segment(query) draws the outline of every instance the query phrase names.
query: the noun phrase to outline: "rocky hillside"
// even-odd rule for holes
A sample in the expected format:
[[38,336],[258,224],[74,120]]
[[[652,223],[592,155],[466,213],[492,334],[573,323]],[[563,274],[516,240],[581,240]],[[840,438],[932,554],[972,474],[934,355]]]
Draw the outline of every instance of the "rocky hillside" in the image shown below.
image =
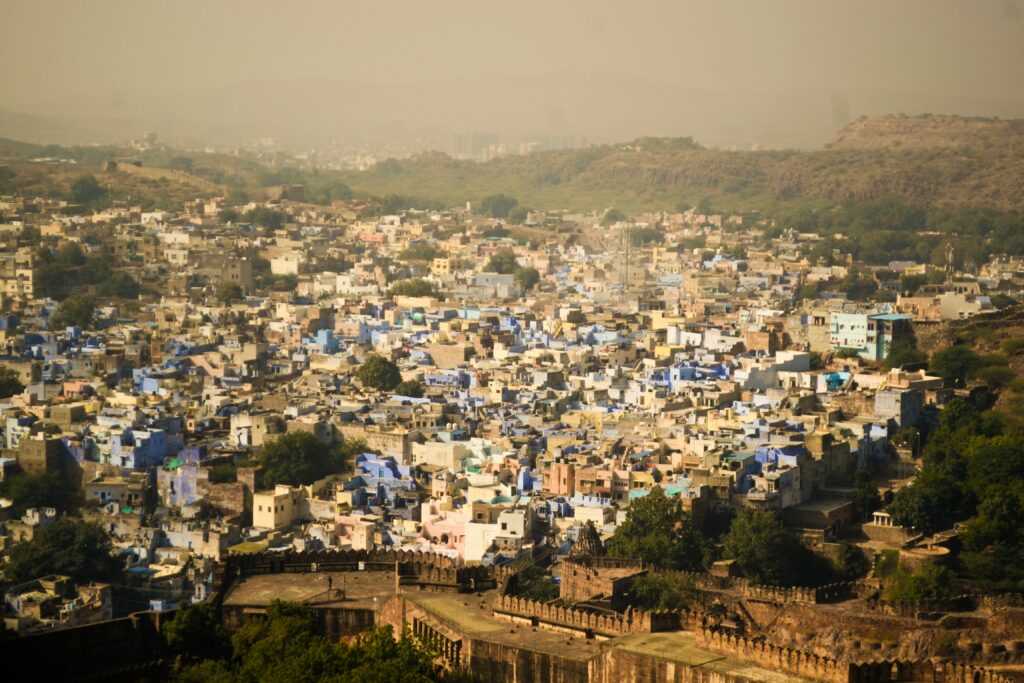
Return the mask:
[[888,115],[857,120],[841,130],[827,147],[834,150],[857,149],[960,149],[969,148],[1001,154],[1024,154],[1024,120],[1007,120],[977,117],[962,117],[943,115],[924,115],[920,116]]
[[644,138],[630,144],[536,153],[479,163],[455,160],[436,152],[402,160],[389,160],[368,171],[347,173],[344,180],[355,190],[378,194],[396,193],[455,204],[500,192],[512,195],[528,207],[590,209],[614,205],[628,211],[673,209],[680,203],[694,204],[705,198],[721,209],[770,211],[797,206],[817,207],[853,201],[870,201],[893,196],[925,207],[971,207],[1010,210],[1024,210],[1024,122],[930,116],[911,117],[890,116],[857,121],[842,131],[828,148],[814,151],[728,151],[704,149],[687,139]]

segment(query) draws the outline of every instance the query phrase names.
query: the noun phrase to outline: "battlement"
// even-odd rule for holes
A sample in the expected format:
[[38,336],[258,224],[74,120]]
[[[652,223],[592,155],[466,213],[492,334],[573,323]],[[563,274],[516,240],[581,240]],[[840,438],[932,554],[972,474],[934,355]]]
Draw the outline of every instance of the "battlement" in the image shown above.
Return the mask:
[[398,569],[400,583],[468,591],[495,587],[495,577],[492,569],[482,566],[467,566],[460,560],[439,554],[385,549],[368,550],[325,550],[270,552],[247,554],[232,554],[214,570],[214,590],[218,594],[238,577],[258,574],[360,571],[389,571]]
[[974,665],[954,662],[890,660],[859,662],[846,662],[768,643],[761,639],[750,638],[702,627],[697,633],[697,643],[703,648],[766,667],[782,670],[795,675],[836,683],[873,683],[879,681],[901,682],[940,681],[947,683],[1013,683],[1016,679],[997,671]]
[[764,641],[702,627],[697,633],[697,644],[706,649],[728,655],[772,669],[785,671],[792,674],[837,683],[851,683],[852,664],[844,663],[832,658],[812,654],[790,648],[772,645]]
[[656,611],[630,610],[623,614],[613,613],[600,613],[508,595],[498,595],[494,601],[495,615],[503,615],[529,621],[535,625],[606,637],[642,632],[652,632],[676,630],[688,625],[696,619],[695,613],[688,611]]

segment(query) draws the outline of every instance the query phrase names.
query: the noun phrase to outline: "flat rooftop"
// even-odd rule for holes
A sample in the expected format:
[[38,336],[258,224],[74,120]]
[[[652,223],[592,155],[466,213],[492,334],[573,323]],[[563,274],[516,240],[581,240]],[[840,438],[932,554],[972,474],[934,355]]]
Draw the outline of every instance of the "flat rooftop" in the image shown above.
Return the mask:
[[813,680],[795,676],[791,674],[767,669],[714,652],[700,648],[696,643],[696,637],[693,632],[680,631],[660,633],[636,633],[611,640],[612,647],[642,655],[654,657],[717,673],[743,676],[751,680],[769,683],[803,682]]
[[491,590],[480,595],[418,591],[411,590],[404,593],[405,597],[441,621],[472,638],[523,648],[576,660],[585,661],[599,654],[601,647],[599,641],[578,637],[541,628],[537,628],[494,617],[493,604],[496,592]]
[[[223,602],[227,606],[267,606],[274,600],[304,603],[312,602],[318,605],[327,604],[357,608],[375,609],[378,604],[382,604],[394,595],[394,571],[353,571],[346,572],[285,573],[243,576],[240,582],[233,586]],[[345,597],[327,596],[328,577],[333,578],[332,589],[343,589]]]

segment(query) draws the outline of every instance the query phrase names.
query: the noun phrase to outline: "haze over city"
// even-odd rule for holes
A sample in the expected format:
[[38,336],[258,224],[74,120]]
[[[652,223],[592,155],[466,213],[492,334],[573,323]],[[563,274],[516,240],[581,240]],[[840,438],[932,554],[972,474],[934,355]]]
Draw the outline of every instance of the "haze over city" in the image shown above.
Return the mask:
[[840,126],[859,115],[936,113],[1012,117],[1024,114],[1024,86],[1017,68],[1024,59],[1024,24],[1020,0],[911,0],[844,3],[803,0],[698,2],[470,2],[200,2],[8,2],[0,8],[7,31],[0,52],[0,135],[39,142],[85,143],[122,141],[153,130],[169,143],[224,146],[271,136],[295,148],[328,138],[373,146],[386,141],[414,151],[433,148],[448,151],[453,134],[491,133],[501,137],[573,136],[593,142],[622,142],[644,135],[691,136],[708,147],[818,147]]
[[1024,0],[572,0],[522,1],[0,0],[0,680],[265,683],[1024,683]]

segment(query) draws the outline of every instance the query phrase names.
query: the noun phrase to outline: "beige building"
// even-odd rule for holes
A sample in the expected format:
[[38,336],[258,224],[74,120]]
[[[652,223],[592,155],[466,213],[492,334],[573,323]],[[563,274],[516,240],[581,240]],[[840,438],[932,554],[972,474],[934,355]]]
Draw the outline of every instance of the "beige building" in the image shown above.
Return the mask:
[[302,488],[293,488],[287,485],[278,484],[273,491],[256,492],[253,496],[253,526],[258,528],[271,529],[280,529],[289,527],[298,519],[305,517],[303,513],[305,508],[305,496]]

